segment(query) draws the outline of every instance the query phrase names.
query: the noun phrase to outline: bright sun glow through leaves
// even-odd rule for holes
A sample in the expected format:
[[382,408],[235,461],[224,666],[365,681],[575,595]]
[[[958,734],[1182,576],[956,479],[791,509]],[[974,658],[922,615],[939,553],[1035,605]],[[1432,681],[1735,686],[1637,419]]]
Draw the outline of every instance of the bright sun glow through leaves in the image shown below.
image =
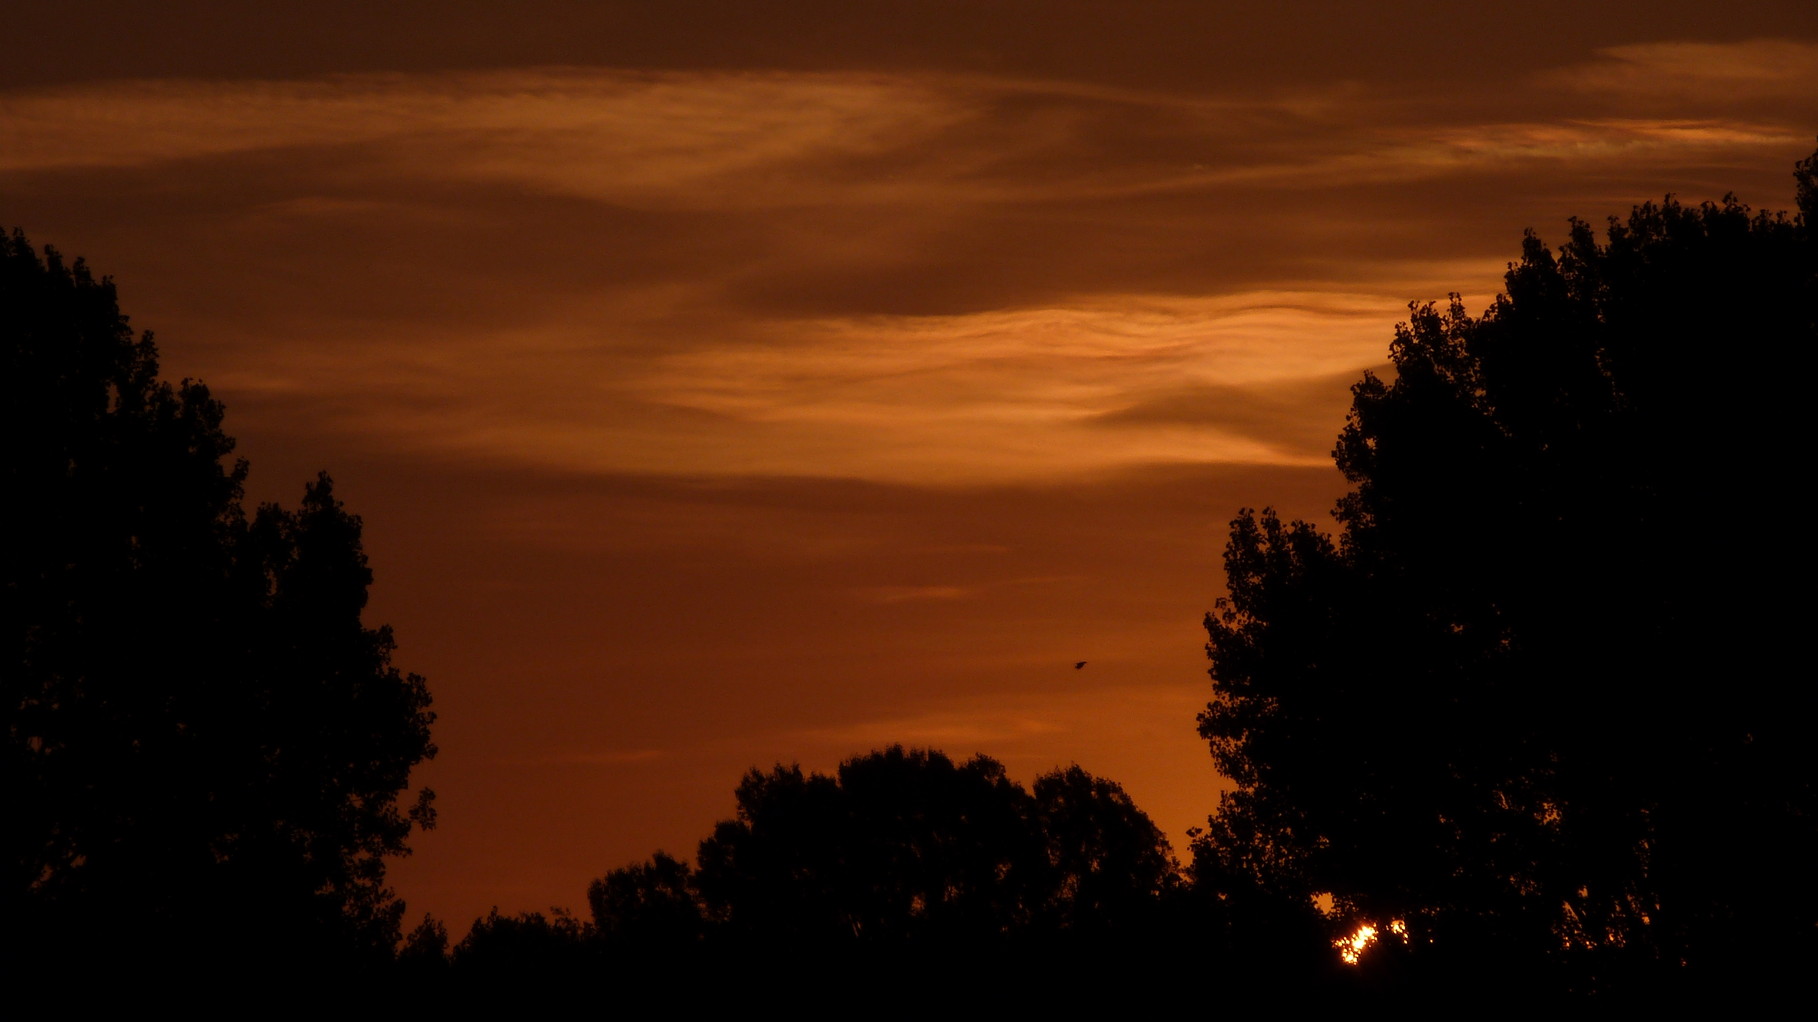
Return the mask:
[[[1334,941],[1333,945],[1339,952],[1341,959],[1348,965],[1358,964],[1364,952],[1378,940],[1378,930],[1376,926],[1367,922],[1361,924],[1350,934]],[[1406,926],[1403,920],[1395,919],[1389,925],[1390,932],[1406,943],[1408,939]]]
[[1361,925],[1351,934],[1334,941],[1334,945],[1339,951],[1341,957],[1346,964],[1357,965],[1364,950],[1377,940],[1377,927],[1366,923]]

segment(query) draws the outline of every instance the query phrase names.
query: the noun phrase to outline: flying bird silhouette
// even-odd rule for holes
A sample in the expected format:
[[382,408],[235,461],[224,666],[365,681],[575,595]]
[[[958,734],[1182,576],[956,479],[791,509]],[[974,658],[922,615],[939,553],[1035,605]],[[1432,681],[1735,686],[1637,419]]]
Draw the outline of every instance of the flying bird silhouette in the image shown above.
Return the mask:
[[1088,661],[1078,661],[1074,666],[1076,671],[1084,667]]

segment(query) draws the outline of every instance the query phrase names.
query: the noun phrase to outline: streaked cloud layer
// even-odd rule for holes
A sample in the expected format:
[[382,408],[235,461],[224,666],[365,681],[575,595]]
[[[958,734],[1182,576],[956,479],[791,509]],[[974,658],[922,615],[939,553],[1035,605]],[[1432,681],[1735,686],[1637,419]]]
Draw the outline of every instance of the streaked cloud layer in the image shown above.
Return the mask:
[[[1807,4],[1735,12],[1729,39],[1630,35],[1627,20],[1588,15],[1580,29],[1442,5],[1487,50],[1419,59],[1405,29],[1433,17],[1428,6],[1287,4],[1278,23],[1155,5],[1042,4],[1045,19],[887,4],[756,22],[735,5],[692,4],[701,32],[633,5],[592,5],[565,34],[538,22],[516,36],[476,14],[415,27],[402,12],[366,37],[326,13],[319,54],[173,42],[163,63],[127,33],[129,16],[67,54],[0,69],[0,214],[120,282],[135,323],[156,328],[170,374],[204,376],[228,406],[260,497],[295,499],[289,488],[325,464],[365,519],[379,582],[374,607],[402,642],[401,662],[430,676],[442,717],[444,825],[399,874],[406,895],[457,925],[483,911],[576,902],[587,878],[659,846],[685,849],[728,808],[737,773],[786,758],[829,769],[842,757],[892,739],[995,754],[1026,774],[1070,761],[1123,780],[1175,838],[1216,802],[1217,778],[1191,728],[1204,694],[1198,617],[1217,595],[1222,530],[1242,505],[1317,516],[1339,491],[1328,456],[1350,384],[1378,365],[1407,303],[1461,290],[1474,307],[1494,292],[1523,228],[1561,235],[1565,216],[1595,219],[1672,190],[1687,201],[1731,191],[1764,208],[1788,205],[1790,166],[1818,131],[1818,17]],[[199,24],[316,30],[206,4]]]
[[[1439,111],[1353,83],[1260,96],[1183,96],[1091,85],[934,74],[628,71],[594,68],[347,75],[300,81],[116,81],[14,91],[0,100],[0,169],[27,186],[51,174],[120,172],[221,191],[220,215],[262,244],[289,237],[304,246],[354,220],[366,231],[458,224],[470,206],[538,195],[582,202],[577,218],[637,215],[674,266],[625,288],[602,266],[601,294],[573,285],[553,303],[494,298],[498,324],[451,333],[442,324],[305,321],[262,326],[279,341],[208,375],[239,393],[320,399],[321,426],[463,457],[522,459],[582,471],[776,472],[939,482],[1062,474],[1157,461],[1319,460],[1301,419],[1244,416],[1132,414],[1161,395],[1206,386],[1240,388],[1238,404],[1306,409],[1306,387],[1326,386],[1325,419],[1335,422],[1345,397],[1335,378],[1381,360],[1382,323],[1423,283],[1412,246],[1387,239],[1385,255],[1333,281],[1316,262],[1354,260],[1356,237],[1397,184],[1454,193],[1485,174],[1588,174],[1797,150],[1803,127],[1724,115],[1737,103],[1818,95],[1818,45],[1781,39],[1727,45],[1666,43],[1609,47],[1587,63],[1533,74],[1537,89],[1699,100],[1670,118],[1505,119],[1531,109]],[[246,160],[276,161],[277,195],[245,195]],[[1484,278],[1494,263],[1465,263],[1450,280]],[[292,305],[275,311],[286,319],[329,310]],[[967,267],[981,250],[1007,265]],[[1363,208],[1321,216],[1339,198]]]

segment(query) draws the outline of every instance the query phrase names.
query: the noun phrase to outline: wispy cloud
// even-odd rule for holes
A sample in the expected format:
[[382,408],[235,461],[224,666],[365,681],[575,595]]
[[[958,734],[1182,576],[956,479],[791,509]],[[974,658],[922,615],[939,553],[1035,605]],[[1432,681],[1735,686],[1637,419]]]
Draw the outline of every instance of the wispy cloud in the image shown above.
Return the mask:
[[[1492,106],[1449,124],[1397,126],[1401,111],[1384,96],[1352,87],[1243,97],[1186,97],[1054,82],[996,80],[977,76],[754,72],[632,72],[592,68],[535,68],[487,72],[363,75],[280,81],[120,81],[0,93],[0,172],[184,164],[258,153],[332,152],[316,173],[343,186],[378,179],[488,183],[639,208],[714,209],[797,207],[835,204],[1032,203],[1141,196],[1245,184],[1296,187],[1342,179],[1391,181],[1448,173],[1469,162],[1516,155],[1587,155],[1609,146],[1710,144],[1784,137],[1785,125],[1680,121],[1499,122]],[[1735,92],[1797,98],[1818,89],[1818,46],[1785,40],[1733,45],[1678,43],[1614,48],[1596,63],[1548,72],[1540,83],[1571,90],[1706,97],[1695,109],[1712,114]]]
[[1730,43],[1671,41],[1615,46],[1601,49],[1598,60],[1539,74],[1539,83],[1587,93],[1689,102],[1695,109],[1760,103],[1765,100],[1793,100],[1809,106],[1818,94],[1818,42],[1790,39],[1757,39]]
[[[318,427],[385,439],[404,447],[504,462],[528,462],[587,472],[632,471],[841,476],[862,479],[941,483],[1049,477],[1150,462],[1320,462],[1324,457],[1293,438],[1306,424],[1284,413],[1273,436],[1265,417],[1241,421],[1215,414],[1131,415],[1129,410],[1163,391],[1180,395],[1198,386],[1238,387],[1290,413],[1308,381],[1355,373],[1379,360],[1398,302],[1368,295],[1258,293],[1199,299],[1170,296],[1100,297],[1073,308],[1006,310],[959,316],[772,321],[727,344],[702,344],[666,354],[591,342],[585,325],[557,323],[499,334],[393,336],[380,346],[286,344],[215,382],[242,394],[288,400],[319,394]],[[1125,428],[1107,432],[1094,424],[1121,412]]]
[[[1548,111],[1488,94],[1418,111],[1386,90],[1350,85],[1259,95],[1193,95],[969,75],[529,69],[268,80],[107,82],[0,94],[0,175],[31,185],[71,169],[144,176],[159,191],[192,189],[222,239],[262,255],[317,252],[311,281],[221,258],[219,289],[260,308],[212,332],[226,356],[208,372],[212,383],[305,429],[361,436],[388,447],[575,471],[838,477],[945,485],[1057,477],[1156,462],[1319,465],[1342,419],[1344,380],[1379,362],[1407,299],[1492,287],[1509,249],[1434,251],[1417,267],[1410,253],[1450,242],[1430,209],[1484,176],[1546,166],[1533,180],[1599,174],[1640,159],[1710,166],[1743,151],[1790,146],[1808,126],[1713,116],[1707,104],[1677,116]],[[1809,86],[1818,45],[1765,41],[1731,45],[1668,43],[1610,48],[1594,61],[1542,77],[1550,92],[1650,94],[1688,82],[1790,96]],[[348,231],[393,253],[387,272],[367,278],[344,268]],[[490,260],[464,230],[483,192],[501,251]]]
[[[607,69],[557,68],[475,73],[359,75],[295,81],[127,81],[0,95],[0,171],[157,165],[276,151],[334,150],[344,169],[361,175],[496,183],[632,206],[716,209],[851,202],[982,201],[1041,201],[1146,187],[1174,176],[1195,151],[1253,129],[1255,119],[1283,108],[1277,101],[1184,103],[1177,98],[1049,83],[1000,82],[974,77],[758,72],[626,72]],[[1184,129],[1195,141],[1146,158],[1143,153]]]
[[[1358,372],[1350,371],[1261,386],[1236,386],[1213,382],[1173,386],[1135,397],[1131,404],[1097,415],[1093,421],[1117,428],[1196,427],[1251,437],[1273,445],[1286,455],[1323,457],[1332,449],[1338,425],[1350,403],[1350,387],[1359,380]],[[1379,375],[1391,375],[1387,365],[1378,368]]]
[[[935,92],[900,79],[858,75],[708,74],[638,74],[594,69],[542,69],[510,72],[342,76],[318,80],[259,82],[119,82],[13,93],[0,100],[0,170],[168,163],[266,150],[334,147],[357,159],[365,173],[380,167],[400,176],[487,179],[627,201],[677,194],[762,197],[774,173],[798,161],[824,161],[903,145],[966,116]],[[706,186],[740,185],[730,193]]]

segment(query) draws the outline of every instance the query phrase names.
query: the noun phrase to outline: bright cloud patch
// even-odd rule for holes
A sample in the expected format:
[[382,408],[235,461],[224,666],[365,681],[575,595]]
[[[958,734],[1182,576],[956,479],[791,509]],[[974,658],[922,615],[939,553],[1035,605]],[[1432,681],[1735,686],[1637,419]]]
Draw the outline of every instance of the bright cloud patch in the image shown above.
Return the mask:
[[[262,365],[215,378],[240,393],[293,399],[311,393],[336,395],[325,426],[410,447],[501,462],[531,462],[582,471],[810,475],[941,484],[1047,478],[1152,462],[1326,463],[1326,448],[1304,444],[1309,382],[1324,394],[1326,439],[1342,425],[1346,380],[1379,361],[1398,303],[1366,295],[1257,293],[1202,299],[1138,296],[1062,309],[1004,310],[972,315],[771,322],[733,343],[679,347],[667,354],[590,339],[585,326],[561,323],[462,341],[434,334],[390,338],[383,346],[281,344],[267,351]],[[1243,390],[1258,402],[1236,420],[1218,406],[1193,414],[1195,388]],[[1131,411],[1149,408],[1161,393],[1168,406],[1155,415]]]

